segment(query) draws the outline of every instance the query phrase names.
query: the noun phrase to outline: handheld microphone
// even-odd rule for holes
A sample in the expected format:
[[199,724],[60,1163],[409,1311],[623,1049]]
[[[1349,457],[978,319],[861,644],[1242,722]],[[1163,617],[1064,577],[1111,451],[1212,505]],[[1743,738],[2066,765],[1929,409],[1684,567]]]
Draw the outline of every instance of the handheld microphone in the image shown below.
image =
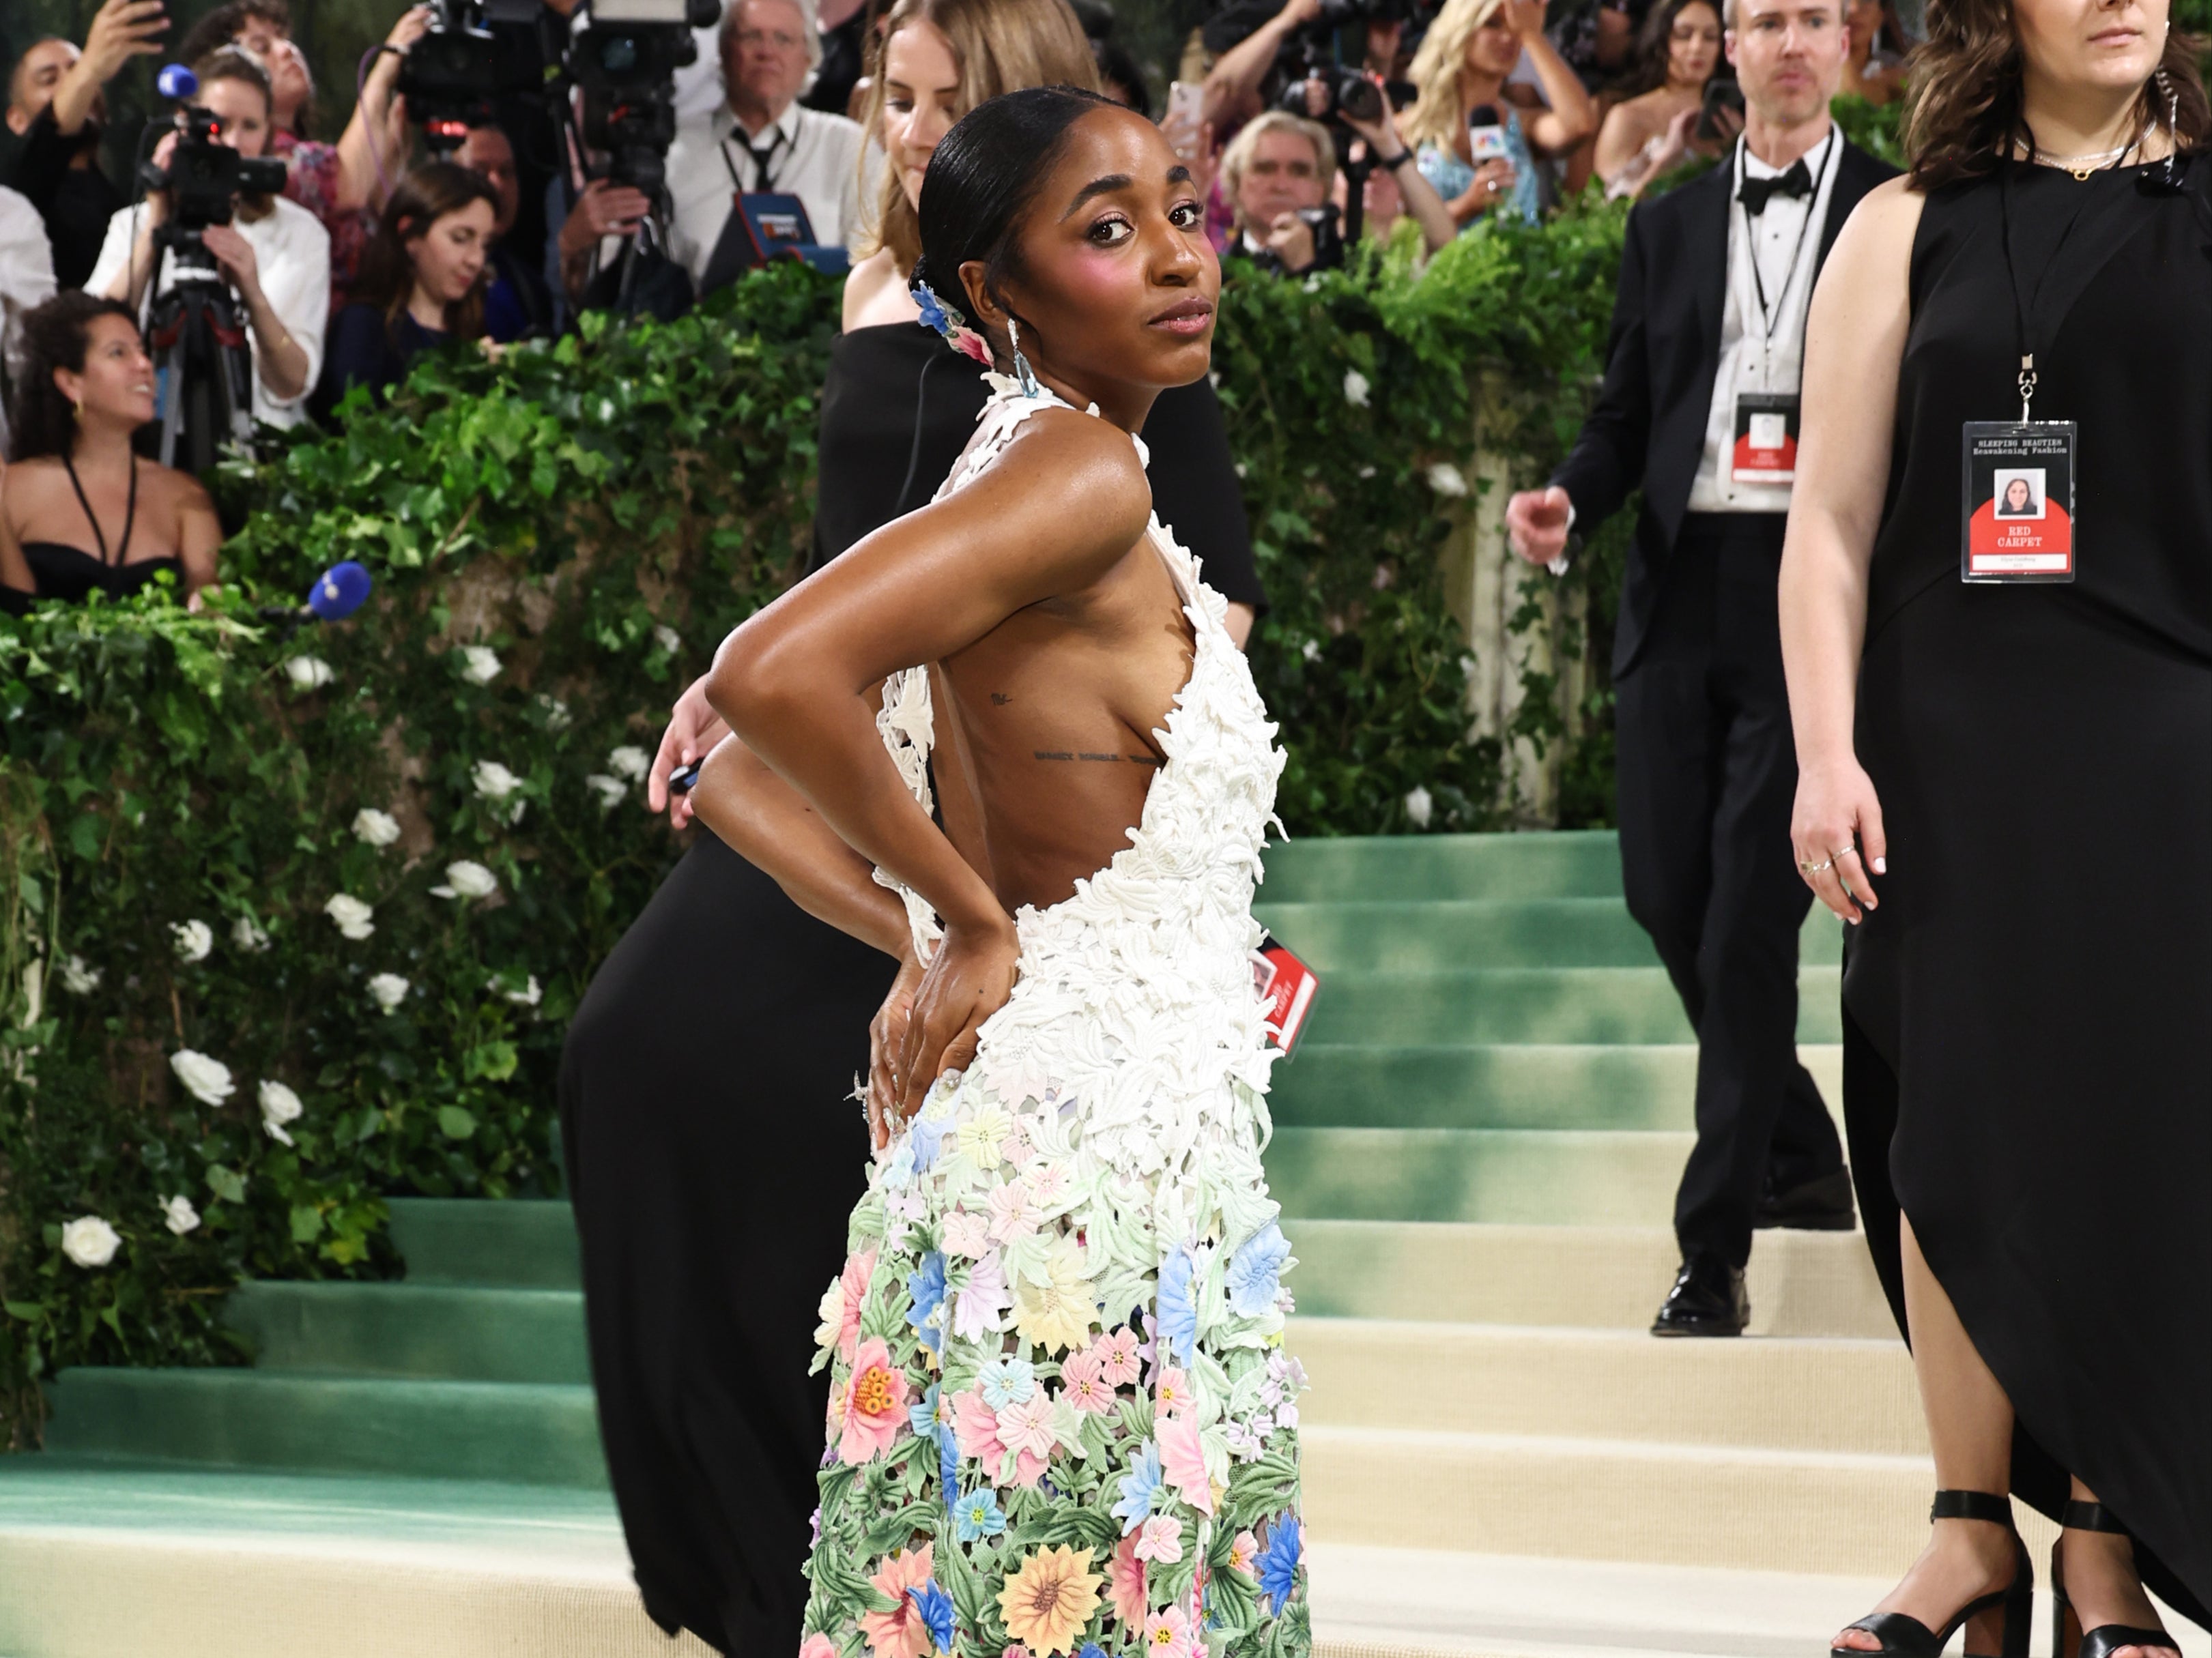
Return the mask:
[[373,584],[369,572],[357,562],[348,560],[336,564],[318,577],[307,592],[305,603],[299,606],[262,606],[258,613],[263,620],[295,625],[310,619],[330,623],[343,620],[358,610],[369,596]]

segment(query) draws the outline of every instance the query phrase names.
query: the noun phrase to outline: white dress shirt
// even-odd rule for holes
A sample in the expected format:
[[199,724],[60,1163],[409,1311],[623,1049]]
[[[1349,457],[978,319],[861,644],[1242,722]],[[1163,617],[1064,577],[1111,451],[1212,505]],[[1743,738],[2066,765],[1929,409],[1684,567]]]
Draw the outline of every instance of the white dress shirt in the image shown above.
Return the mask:
[[[320,374],[330,303],[331,280],[328,232],[313,213],[283,197],[272,199],[273,211],[256,220],[235,219],[234,225],[254,251],[260,287],[277,319],[307,356],[304,389],[295,398],[278,400],[262,380],[259,343],[248,328],[249,348],[254,362],[250,396],[253,418],[279,428],[295,426],[304,419],[307,401]],[[85,287],[88,292],[101,292],[123,271],[132,253],[137,220],[143,208],[119,210],[112,216],[100,255]],[[161,293],[173,286],[172,267],[164,262]]]
[[[1749,215],[1731,188],[1726,288],[1717,368],[1702,454],[1686,504],[1689,512],[1787,513],[1791,503],[1789,484],[1735,484],[1729,479],[1728,459],[1734,440],[1737,396],[1743,392],[1798,392],[1801,383],[1805,323],[1838,164],[1842,135],[1832,125],[1828,135],[1803,158],[1817,187],[1811,197],[1774,195],[1756,218]],[[1738,178],[1771,179],[1786,171],[1764,164],[1740,139],[1731,163]],[[1771,342],[1762,339],[1761,310],[1750,260],[1755,255],[1772,326]]]
[[805,205],[817,245],[846,246],[864,222],[860,203],[861,128],[845,117],[811,109],[795,102],[750,141],[750,149],[766,151],[775,145],[765,167],[757,165],[744,131],[726,105],[704,121],[680,125],[665,163],[672,209],[669,224],[670,252],[700,282],[732,210],[736,193],[769,191],[796,196]]
[[[41,216],[28,199],[12,190],[0,186],[0,349],[13,356],[17,339],[21,316],[55,295],[56,284],[49,241]],[[4,410],[0,410],[0,446],[5,443],[8,431]]]

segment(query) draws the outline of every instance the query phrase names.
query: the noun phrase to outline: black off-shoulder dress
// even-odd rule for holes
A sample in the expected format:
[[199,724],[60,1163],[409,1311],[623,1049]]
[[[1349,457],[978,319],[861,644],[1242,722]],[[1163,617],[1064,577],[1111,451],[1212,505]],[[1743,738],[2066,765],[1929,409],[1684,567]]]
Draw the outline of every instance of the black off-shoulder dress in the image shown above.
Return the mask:
[[2078,1473],[2135,1533],[2150,1585],[2193,1618],[2212,1600],[2212,1242],[2203,1211],[2212,1163],[2212,158],[2200,158],[2167,192],[2154,167],[2074,178],[2055,168],[2009,168],[2013,254],[2032,303],[2039,419],[2079,422],[2074,583],[1970,586],[1960,579],[1963,422],[2015,419],[2019,353],[1996,178],[1931,193],[1915,242],[1891,477],[1873,560],[1857,726],[1858,751],[1882,802],[1890,850],[1881,906],[1851,937],[1844,977],[1846,1115],[1869,1236],[1901,1321],[1897,1218],[1900,1203],[1968,1333],[2017,1407],[2014,1490],[2053,1513]]
[[[846,1223],[864,1187],[868,1143],[859,1108],[847,1098],[867,1060],[867,1029],[895,971],[890,960],[800,911],[774,882],[703,830],[596,975],[568,1035],[559,1089],[567,1176],[580,1230],[592,1363],[612,1485],[647,1611],[664,1629],[688,1628],[721,1651],[756,1656],[798,1649],[828,1376],[808,1376],[819,1294],[844,1261]],[[979,369],[916,325],[858,329],[836,341],[822,404],[815,556],[817,564],[932,496],[968,440],[988,392]],[[1145,428],[1158,513],[1183,544],[1206,550],[1206,580],[1235,602],[1263,603],[1218,402],[1204,381],[1163,394]]]

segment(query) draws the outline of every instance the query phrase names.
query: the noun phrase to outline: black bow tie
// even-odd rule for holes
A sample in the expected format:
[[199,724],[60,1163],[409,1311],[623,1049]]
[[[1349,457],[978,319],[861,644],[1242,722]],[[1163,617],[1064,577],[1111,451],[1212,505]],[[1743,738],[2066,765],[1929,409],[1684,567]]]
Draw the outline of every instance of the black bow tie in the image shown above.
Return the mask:
[[1806,161],[1801,157],[1785,173],[1769,178],[1744,177],[1737,196],[1751,216],[1761,214],[1771,197],[1778,195],[1803,197],[1812,194],[1813,180]]

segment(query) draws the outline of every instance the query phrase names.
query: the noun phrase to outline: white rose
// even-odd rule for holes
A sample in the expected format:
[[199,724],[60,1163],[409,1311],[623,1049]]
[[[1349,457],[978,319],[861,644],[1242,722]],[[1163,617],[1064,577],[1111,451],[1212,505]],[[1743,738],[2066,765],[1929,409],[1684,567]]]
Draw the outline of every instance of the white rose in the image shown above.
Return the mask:
[[408,981],[399,975],[387,972],[379,974],[371,978],[368,986],[369,993],[383,1013],[387,1015],[399,1006],[409,993],[410,987]]
[[62,1229],[62,1248],[69,1259],[83,1268],[104,1267],[111,1262],[121,1243],[121,1237],[106,1220],[94,1216],[84,1216],[66,1223]]
[[[542,999],[542,991],[538,981],[532,974],[528,976],[525,987],[520,991],[506,991],[502,993],[508,1001],[522,1005],[535,1007]],[[495,979],[487,982],[487,989],[500,989],[500,981]]]
[[1355,369],[1348,369],[1344,376],[1343,384],[1344,395],[1348,404],[1362,408],[1369,406],[1370,383],[1365,376]]
[[471,683],[480,686],[488,684],[500,674],[502,665],[496,653],[489,647],[474,645],[461,647],[463,677]]
[[1409,818],[1417,828],[1425,828],[1431,820],[1433,807],[1432,797],[1424,786],[1417,786],[1405,796],[1405,806]]
[[501,762],[488,760],[477,762],[472,771],[474,787],[478,796],[489,799],[501,799],[520,786],[520,780]]
[[201,1224],[201,1216],[185,1196],[179,1194],[164,1199],[161,1206],[167,1228],[175,1235],[182,1236],[197,1229]]
[[323,910],[347,939],[358,941],[368,938],[375,930],[370,921],[374,913],[372,906],[349,895],[341,893],[334,896],[326,902]]
[[597,795],[603,811],[622,804],[629,793],[629,786],[618,779],[594,773],[586,778],[586,786]]
[[258,953],[269,948],[270,941],[266,932],[248,917],[241,916],[234,919],[229,934],[235,948],[252,953]]
[[210,1056],[185,1048],[171,1055],[170,1067],[186,1090],[203,1102],[211,1105],[222,1105],[235,1091],[231,1072],[227,1066]]
[[1321,660],[1323,653],[1320,642],[1316,639],[1308,638],[1304,643],[1301,648],[1301,653],[1304,659],[1310,662]]
[[536,698],[544,714],[546,729],[550,732],[557,733],[567,729],[572,722],[572,715],[566,703],[560,699],[542,693]]
[[681,636],[672,629],[663,624],[655,626],[653,632],[653,639],[659,648],[672,655],[678,653],[682,647]]
[[182,924],[174,924],[170,927],[177,955],[185,963],[196,963],[205,959],[212,948],[213,932],[204,921],[195,919]]
[[1447,496],[1464,496],[1468,492],[1468,485],[1464,476],[1455,465],[1450,463],[1440,461],[1431,465],[1426,475],[1427,481],[1433,490]]
[[103,976],[100,970],[89,968],[81,957],[72,954],[62,963],[60,969],[61,984],[64,989],[72,995],[87,995],[98,988]]
[[380,848],[392,844],[401,838],[401,828],[395,817],[381,810],[363,807],[356,815],[351,825],[352,832],[358,840],[373,847]]
[[607,762],[611,771],[632,782],[642,781],[647,775],[651,767],[651,758],[642,748],[625,744],[617,748],[610,753]]
[[335,677],[335,672],[328,664],[319,658],[303,655],[289,659],[283,665],[286,675],[294,687],[304,690],[316,689],[331,683]]
[[449,864],[446,870],[447,889],[441,890],[440,896],[450,895],[463,899],[477,899],[489,896],[498,890],[498,883],[492,872],[480,863],[465,859]]
[[287,1145],[295,1143],[282,1126],[303,1115],[304,1107],[297,1094],[283,1083],[264,1079],[258,1086],[257,1096],[264,1130],[270,1137]]

